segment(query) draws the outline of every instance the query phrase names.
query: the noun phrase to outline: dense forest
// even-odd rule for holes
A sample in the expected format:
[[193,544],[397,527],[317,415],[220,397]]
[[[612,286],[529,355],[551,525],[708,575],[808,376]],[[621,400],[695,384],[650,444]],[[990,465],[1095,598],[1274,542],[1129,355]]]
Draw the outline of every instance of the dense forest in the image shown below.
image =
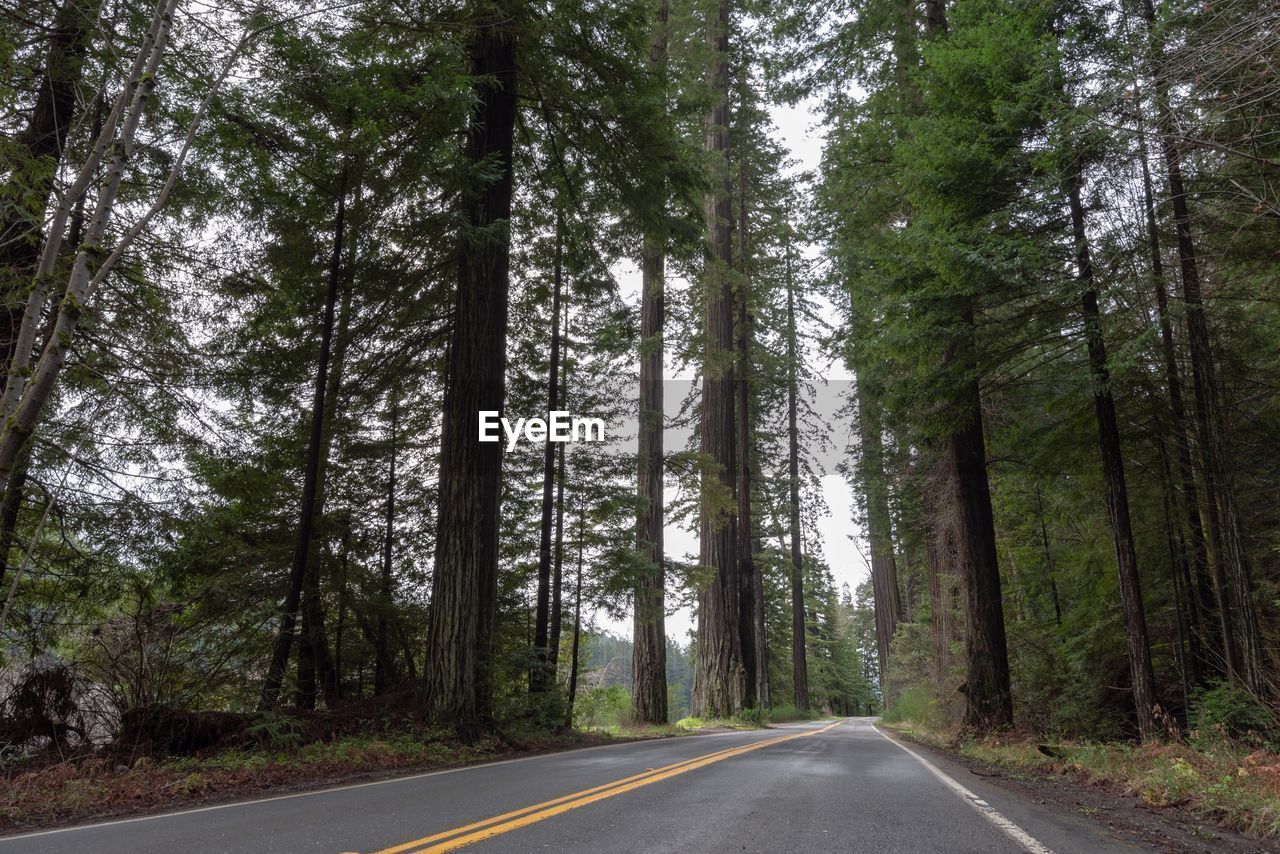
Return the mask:
[[[313,715],[387,702],[468,741],[517,726],[555,730],[597,722],[603,702],[625,723],[664,725],[679,718],[766,720],[770,710],[847,715],[894,707],[977,734],[1016,729],[1088,739],[1173,739],[1208,719],[1274,739],[1280,632],[1280,522],[1276,439],[1280,434],[1280,10],[1259,0],[874,0],[829,4],[790,0],[354,1],[319,7],[290,0],[15,0],[0,13],[0,336],[8,363],[0,403],[0,737],[7,755],[85,749],[176,714]],[[839,472],[853,486],[869,581],[839,588],[817,527],[827,508],[822,478]],[[607,422],[609,442],[566,442],[528,428],[524,441],[479,441],[486,412],[516,420],[566,412]],[[811,111],[823,158],[806,172],[781,141],[775,117],[796,104]],[[678,527],[697,535],[697,555],[673,555],[663,536]],[[672,638],[664,620],[689,607],[696,631]],[[632,622],[631,638],[603,632],[596,619]]]

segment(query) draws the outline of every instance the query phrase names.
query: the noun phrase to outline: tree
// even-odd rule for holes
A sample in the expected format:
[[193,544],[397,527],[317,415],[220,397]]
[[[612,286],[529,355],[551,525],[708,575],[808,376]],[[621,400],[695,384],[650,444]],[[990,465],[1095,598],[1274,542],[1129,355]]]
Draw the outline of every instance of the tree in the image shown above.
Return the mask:
[[476,182],[464,196],[466,217],[458,252],[458,280],[445,397],[439,481],[440,491],[425,688],[427,711],[432,718],[471,731],[489,724],[492,716],[493,636],[497,589],[498,534],[502,444],[477,442],[480,412],[504,410],[509,261],[509,221],[513,188],[512,161],[516,106],[516,23],[501,9],[478,15],[469,49],[472,79],[477,99],[467,131],[465,154]]
[[734,715],[743,708],[747,696],[738,618],[739,591],[734,508],[735,483],[734,354],[734,301],[730,268],[732,257],[730,230],[732,207],[728,155],[729,145],[729,0],[720,0],[707,30],[712,56],[708,80],[713,100],[704,125],[704,145],[713,158],[712,187],[706,198],[707,254],[703,274],[703,335],[701,411],[699,433],[703,464],[699,518],[700,562],[710,576],[699,592],[693,708],[695,715],[713,717]]

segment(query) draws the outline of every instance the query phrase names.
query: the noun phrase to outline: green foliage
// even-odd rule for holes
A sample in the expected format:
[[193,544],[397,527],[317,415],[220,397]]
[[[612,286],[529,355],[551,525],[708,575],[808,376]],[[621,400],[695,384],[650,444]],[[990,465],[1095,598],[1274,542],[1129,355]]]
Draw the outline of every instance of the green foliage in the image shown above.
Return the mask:
[[575,726],[589,730],[616,730],[629,721],[631,712],[631,700],[629,691],[619,684],[593,688],[577,697],[574,706],[574,718]]
[[293,750],[301,746],[303,738],[301,722],[294,716],[272,711],[265,711],[257,714],[246,730],[247,734],[271,750]]
[[1192,697],[1189,723],[1198,739],[1239,739],[1251,744],[1268,746],[1271,750],[1280,750],[1280,723],[1274,711],[1234,681],[1221,680],[1197,689]]

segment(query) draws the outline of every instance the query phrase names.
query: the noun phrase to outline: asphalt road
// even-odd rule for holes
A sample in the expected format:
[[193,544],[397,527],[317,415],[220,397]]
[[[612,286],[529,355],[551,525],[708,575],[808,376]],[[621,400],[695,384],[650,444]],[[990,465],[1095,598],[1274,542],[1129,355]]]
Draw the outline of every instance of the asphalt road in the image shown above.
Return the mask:
[[0,839],[0,852],[98,852],[370,852],[374,851],[587,852],[1114,852],[1138,850],[1114,840],[1087,818],[1046,807],[989,784],[946,760],[895,744],[864,718],[598,747],[306,793]]

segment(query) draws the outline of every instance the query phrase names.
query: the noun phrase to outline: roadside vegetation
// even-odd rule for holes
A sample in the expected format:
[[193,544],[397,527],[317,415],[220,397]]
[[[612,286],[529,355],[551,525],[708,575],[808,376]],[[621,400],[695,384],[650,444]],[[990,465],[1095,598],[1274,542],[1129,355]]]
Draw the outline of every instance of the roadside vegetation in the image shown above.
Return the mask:
[[886,711],[881,724],[908,738],[1013,775],[1029,773],[1066,776],[1078,782],[1137,797],[1153,808],[1181,808],[1202,819],[1258,839],[1280,842],[1280,724],[1272,712],[1227,683],[1199,693],[1192,706],[1192,727],[1182,732],[1168,732],[1163,740],[1144,742],[1080,740],[1023,730],[978,736],[947,722],[943,709],[919,690],[905,692],[899,702]]

